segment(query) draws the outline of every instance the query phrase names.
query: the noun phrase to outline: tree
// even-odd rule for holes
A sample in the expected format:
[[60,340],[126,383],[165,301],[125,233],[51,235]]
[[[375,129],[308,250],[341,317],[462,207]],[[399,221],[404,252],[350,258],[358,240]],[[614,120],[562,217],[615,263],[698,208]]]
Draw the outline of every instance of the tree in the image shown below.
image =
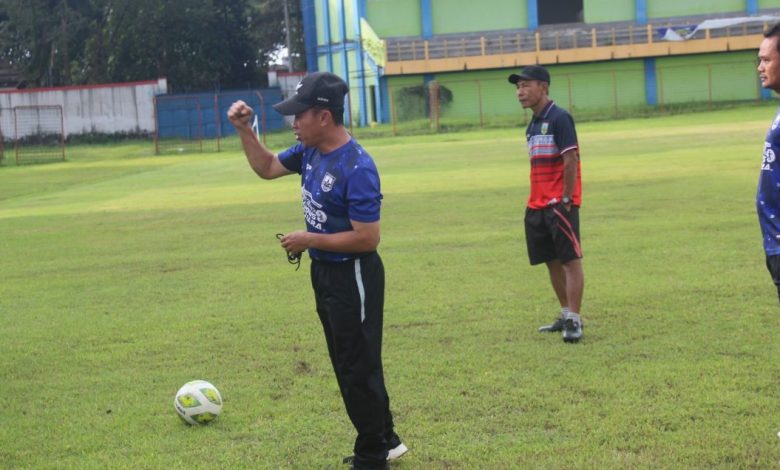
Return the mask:
[[[243,88],[261,85],[265,80],[264,72],[274,51],[285,43],[284,3],[274,0],[0,0],[0,58],[9,65],[23,72],[30,83],[39,86],[48,86],[145,80],[166,76],[172,89],[178,91],[230,88]],[[299,4],[295,0],[287,2],[291,15],[291,34],[295,50],[302,51]]]

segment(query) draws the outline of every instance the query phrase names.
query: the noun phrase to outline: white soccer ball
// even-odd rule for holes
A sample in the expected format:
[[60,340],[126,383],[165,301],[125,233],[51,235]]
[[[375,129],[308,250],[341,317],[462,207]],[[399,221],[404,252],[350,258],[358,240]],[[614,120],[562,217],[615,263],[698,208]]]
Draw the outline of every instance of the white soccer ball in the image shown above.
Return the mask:
[[174,401],[174,406],[179,416],[187,423],[192,425],[207,424],[215,420],[221,412],[223,403],[221,395],[217,388],[210,383],[204,380],[195,380],[185,384],[177,391]]

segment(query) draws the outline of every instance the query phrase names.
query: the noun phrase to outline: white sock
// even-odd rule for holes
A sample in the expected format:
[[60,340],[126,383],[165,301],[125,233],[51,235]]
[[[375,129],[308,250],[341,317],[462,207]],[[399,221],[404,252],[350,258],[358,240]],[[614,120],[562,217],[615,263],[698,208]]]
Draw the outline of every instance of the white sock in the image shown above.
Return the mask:
[[561,310],[561,315],[560,313],[561,318],[566,319],[570,312],[568,307],[562,307]]
[[568,318],[569,318],[576,321],[581,323],[581,319],[579,313],[571,311],[569,311],[567,319]]

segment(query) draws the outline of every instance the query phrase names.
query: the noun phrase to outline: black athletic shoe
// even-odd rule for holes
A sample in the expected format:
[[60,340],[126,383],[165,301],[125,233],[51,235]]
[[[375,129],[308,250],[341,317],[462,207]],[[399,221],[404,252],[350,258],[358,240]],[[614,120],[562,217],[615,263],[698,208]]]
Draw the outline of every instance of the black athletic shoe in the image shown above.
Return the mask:
[[569,342],[576,343],[582,338],[583,334],[581,320],[571,318],[567,318],[564,323],[563,331],[562,335],[563,341],[569,343]]
[[542,326],[538,328],[538,332],[558,332],[563,331],[565,319],[562,317],[557,318],[552,324]]
[[[371,468],[358,465],[358,464],[353,463],[349,466],[350,470],[377,470],[377,468],[371,467]],[[388,464],[386,462],[384,466],[385,467],[377,467],[379,468],[388,469],[390,468]]]
[[[388,449],[388,453],[387,460],[392,461],[398,459],[408,451],[408,449],[403,443],[399,441],[394,447]],[[344,464],[353,464],[354,460],[354,454],[344,458],[343,461]]]

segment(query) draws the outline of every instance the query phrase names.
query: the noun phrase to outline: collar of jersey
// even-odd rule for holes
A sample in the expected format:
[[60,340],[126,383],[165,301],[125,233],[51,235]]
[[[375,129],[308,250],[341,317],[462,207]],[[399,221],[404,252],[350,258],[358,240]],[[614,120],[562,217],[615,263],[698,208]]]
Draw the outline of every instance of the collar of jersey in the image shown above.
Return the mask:
[[554,104],[554,100],[550,100],[548,104],[542,110],[542,112],[540,116],[533,115],[534,119],[546,119],[549,114]]
[[326,158],[341,153],[347,149],[347,147],[351,146],[354,142],[354,138],[351,137],[348,142],[332,151],[328,153],[324,153],[320,152],[321,156]]

